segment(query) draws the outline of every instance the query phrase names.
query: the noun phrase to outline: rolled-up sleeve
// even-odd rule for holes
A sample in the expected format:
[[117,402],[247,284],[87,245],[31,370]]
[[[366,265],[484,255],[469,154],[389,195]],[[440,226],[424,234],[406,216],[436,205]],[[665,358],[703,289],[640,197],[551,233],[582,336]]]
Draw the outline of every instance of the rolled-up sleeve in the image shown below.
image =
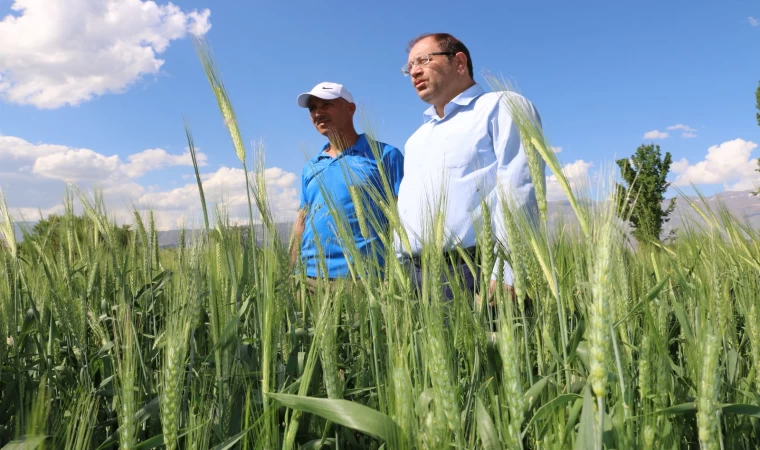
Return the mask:
[[[492,228],[500,243],[509,251],[506,228],[504,224],[504,210],[501,200],[509,200],[513,208],[528,215],[532,223],[536,223],[537,204],[534,185],[531,177],[525,148],[518,124],[522,120],[541,131],[541,119],[535,107],[526,99],[514,93],[504,93],[491,118],[491,132],[497,163],[497,185],[494,191],[493,201],[489,202],[491,206]],[[508,285],[513,285],[514,274],[511,266],[505,260],[503,274],[498,274],[498,263],[494,268],[491,280],[501,280]],[[545,171],[545,164],[539,155],[542,175]],[[502,195],[510,196],[506,199],[502,199]]]

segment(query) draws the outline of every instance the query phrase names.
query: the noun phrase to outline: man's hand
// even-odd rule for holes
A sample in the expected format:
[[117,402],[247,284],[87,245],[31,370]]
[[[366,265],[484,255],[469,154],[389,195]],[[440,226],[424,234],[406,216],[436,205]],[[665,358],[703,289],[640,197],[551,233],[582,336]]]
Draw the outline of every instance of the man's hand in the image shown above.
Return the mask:
[[[497,284],[497,280],[491,280],[490,285],[488,290],[489,306],[494,307],[496,302],[495,295]],[[503,284],[503,288],[505,292],[509,294],[511,300],[516,301],[516,295],[514,289],[511,285]],[[482,307],[481,296],[477,295],[475,299],[476,307],[477,311],[481,311]]]
[[291,246],[290,250],[291,254],[289,270],[292,272],[300,254],[300,245],[305,226],[305,211],[300,208],[295,222],[291,237]]
[[[513,301],[516,300],[516,295],[513,287],[507,284],[503,284],[504,291],[508,293]],[[497,280],[491,280],[489,290],[489,297],[493,297],[497,286]],[[490,304],[493,306],[493,299]]]

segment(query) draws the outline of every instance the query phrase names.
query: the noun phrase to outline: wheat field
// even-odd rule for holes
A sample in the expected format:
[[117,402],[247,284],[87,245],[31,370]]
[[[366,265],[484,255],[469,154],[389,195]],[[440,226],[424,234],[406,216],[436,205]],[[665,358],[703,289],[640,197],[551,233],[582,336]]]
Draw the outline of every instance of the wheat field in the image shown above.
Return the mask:
[[[207,46],[195,44],[243,169],[253,166],[246,184],[250,223],[261,222],[264,236],[253,226],[231,226],[222,206],[207,211],[200,175],[195,167],[205,219],[201,232],[183,232],[177,249],[159,249],[152,212],[136,210],[128,231],[111,221],[101,199],[69,187],[65,214],[42,233],[28,234],[22,243],[15,242],[12,218],[1,195],[0,299],[0,447],[4,449],[230,449],[350,448],[387,449],[698,449],[760,449],[760,234],[723,209],[710,209],[705,202],[691,204],[701,223],[687,220],[674,242],[632,245],[615,212],[614,190],[599,186],[592,190],[570,184],[544,136],[523,122],[521,130],[535,164],[542,160],[558,179],[573,209],[578,225],[548,228],[543,177],[535,172],[539,210],[536,222],[512,207],[507,195],[500,204],[509,240],[503,243],[487,227],[478,234],[479,248],[498,249],[467,260],[487,285],[492,268],[505,258],[515,271],[514,298],[499,285],[489,298],[466,294],[456,273],[444,277],[442,210],[435,218],[422,254],[423,290],[415,292],[404,262],[394,257],[393,234],[404,235],[392,200],[382,205],[390,224],[384,235],[387,265],[382,269],[351,247],[350,226],[338,229],[352,262],[352,276],[343,283],[320,280],[312,288],[290,266],[287,237],[278,235],[264,185],[263,162],[244,148],[232,106]],[[442,283],[449,283],[455,299],[441,299]],[[372,224],[375,219],[360,212],[359,222]],[[74,215],[75,201],[84,209],[81,217]],[[341,210],[330,211],[340,223]],[[194,156],[190,129],[187,141]]]

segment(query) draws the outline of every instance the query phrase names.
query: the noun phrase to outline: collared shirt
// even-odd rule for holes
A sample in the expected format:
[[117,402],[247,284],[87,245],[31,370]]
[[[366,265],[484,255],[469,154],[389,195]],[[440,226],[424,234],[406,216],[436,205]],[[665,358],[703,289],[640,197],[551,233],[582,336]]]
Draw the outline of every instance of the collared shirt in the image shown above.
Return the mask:
[[[404,171],[403,155],[396,147],[377,141],[370,142],[362,133],[355,144],[334,157],[325,152],[329,144],[324,145],[321,153],[311,159],[303,170],[302,181],[301,209],[306,212],[305,228],[302,236],[301,253],[307,276],[335,278],[349,276],[349,261],[345,258],[349,248],[354,246],[365,255],[374,255],[382,268],[384,251],[376,226],[383,227],[387,226],[387,219],[375,200],[379,198],[387,198],[380,174],[380,167],[371,147],[376,144],[375,149],[381,160],[392,193],[396,197]],[[340,237],[342,229],[351,234],[354,242],[346,242]],[[323,253],[326,273],[322,273],[320,249]],[[354,198],[363,198],[360,206],[354,204]],[[351,192],[353,187],[354,197]]]
[[[537,209],[535,193],[518,127],[502,97],[508,94],[510,102],[516,101],[525,107],[528,118],[540,126],[540,118],[534,106],[524,98],[513,92],[486,92],[476,83],[449,102],[444,109],[444,117],[439,117],[433,105],[425,113],[425,123],[406,141],[404,170],[405,176],[400,186],[398,202],[399,214],[409,240],[412,255],[418,255],[424,242],[432,242],[432,222],[439,213],[444,213],[445,251],[457,246],[468,248],[476,245],[476,229],[482,221],[481,200],[485,200],[491,212],[492,226],[497,238],[506,245],[499,192],[510,192],[519,207],[526,207],[533,215]],[[511,285],[513,276],[511,268],[505,263],[504,281]],[[397,240],[398,249],[401,254],[407,252]]]

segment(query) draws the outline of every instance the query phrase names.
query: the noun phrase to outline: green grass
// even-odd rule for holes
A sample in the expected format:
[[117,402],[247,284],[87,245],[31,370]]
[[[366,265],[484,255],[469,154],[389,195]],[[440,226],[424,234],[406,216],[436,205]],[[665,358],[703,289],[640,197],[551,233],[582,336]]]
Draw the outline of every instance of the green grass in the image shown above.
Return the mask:
[[[388,245],[384,272],[352,249],[349,219],[336,207],[331,208],[353,263],[351,279],[333,286],[321,281],[311,294],[300,275],[291,275],[289,250],[280,244],[266,200],[262,161],[258,159],[246,189],[270,238],[261,246],[252,245],[252,228],[230,227],[221,209],[209,211],[207,232],[192,236],[177,249],[159,250],[150,214],[136,212],[133,232],[125,234],[110,221],[101,201],[71,189],[85,207],[85,220],[74,220],[71,196],[63,219],[40,235],[27,235],[22,243],[0,249],[0,448],[184,448],[383,448],[387,449],[492,448],[544,449],[757,448],[760,435],[760,234],[721,209],[710,210],[705,202],[692,205],[706,221],[706,226],[687,220],[676,241],[667,245],[630,245],[608,206],[616,203],[603,195],[599,203],[584,201],[588,194],[563,182],[581,226],[549,235],[544,219],[535,227],[505,199],[500,216],[510,232],[509,252],[485,253],[468,263],[482,268],[484,282],[504,255],[515,270],[516,299],[498,288],[491,309],[464,292],[453,277],[454,301],[444,304],[440,298],[442,210],[434,214],[429,241],[423,248],[424,283],[420,296],[414,293],[407,272]],[[236,144],[239,130],[218,73],[209,77]],[[556,158],[545,139],[524,120],[520,124],[538,158]],[[394,230],[404,237],[393,201],[383,204],[381,192],[365,192],[389,214],[390,230],[381,239],[390,244]],[[13,231],[4,201],[0,201],[0,230],[8,243]],[[486,227],[477,238],[485,249],[498,240]],[[363,209],[360,229],[377,225],[377,219]],[[205,47],[199,45],[206,70],[216,70]],[[234,146],[244,165],[246,153]]]

